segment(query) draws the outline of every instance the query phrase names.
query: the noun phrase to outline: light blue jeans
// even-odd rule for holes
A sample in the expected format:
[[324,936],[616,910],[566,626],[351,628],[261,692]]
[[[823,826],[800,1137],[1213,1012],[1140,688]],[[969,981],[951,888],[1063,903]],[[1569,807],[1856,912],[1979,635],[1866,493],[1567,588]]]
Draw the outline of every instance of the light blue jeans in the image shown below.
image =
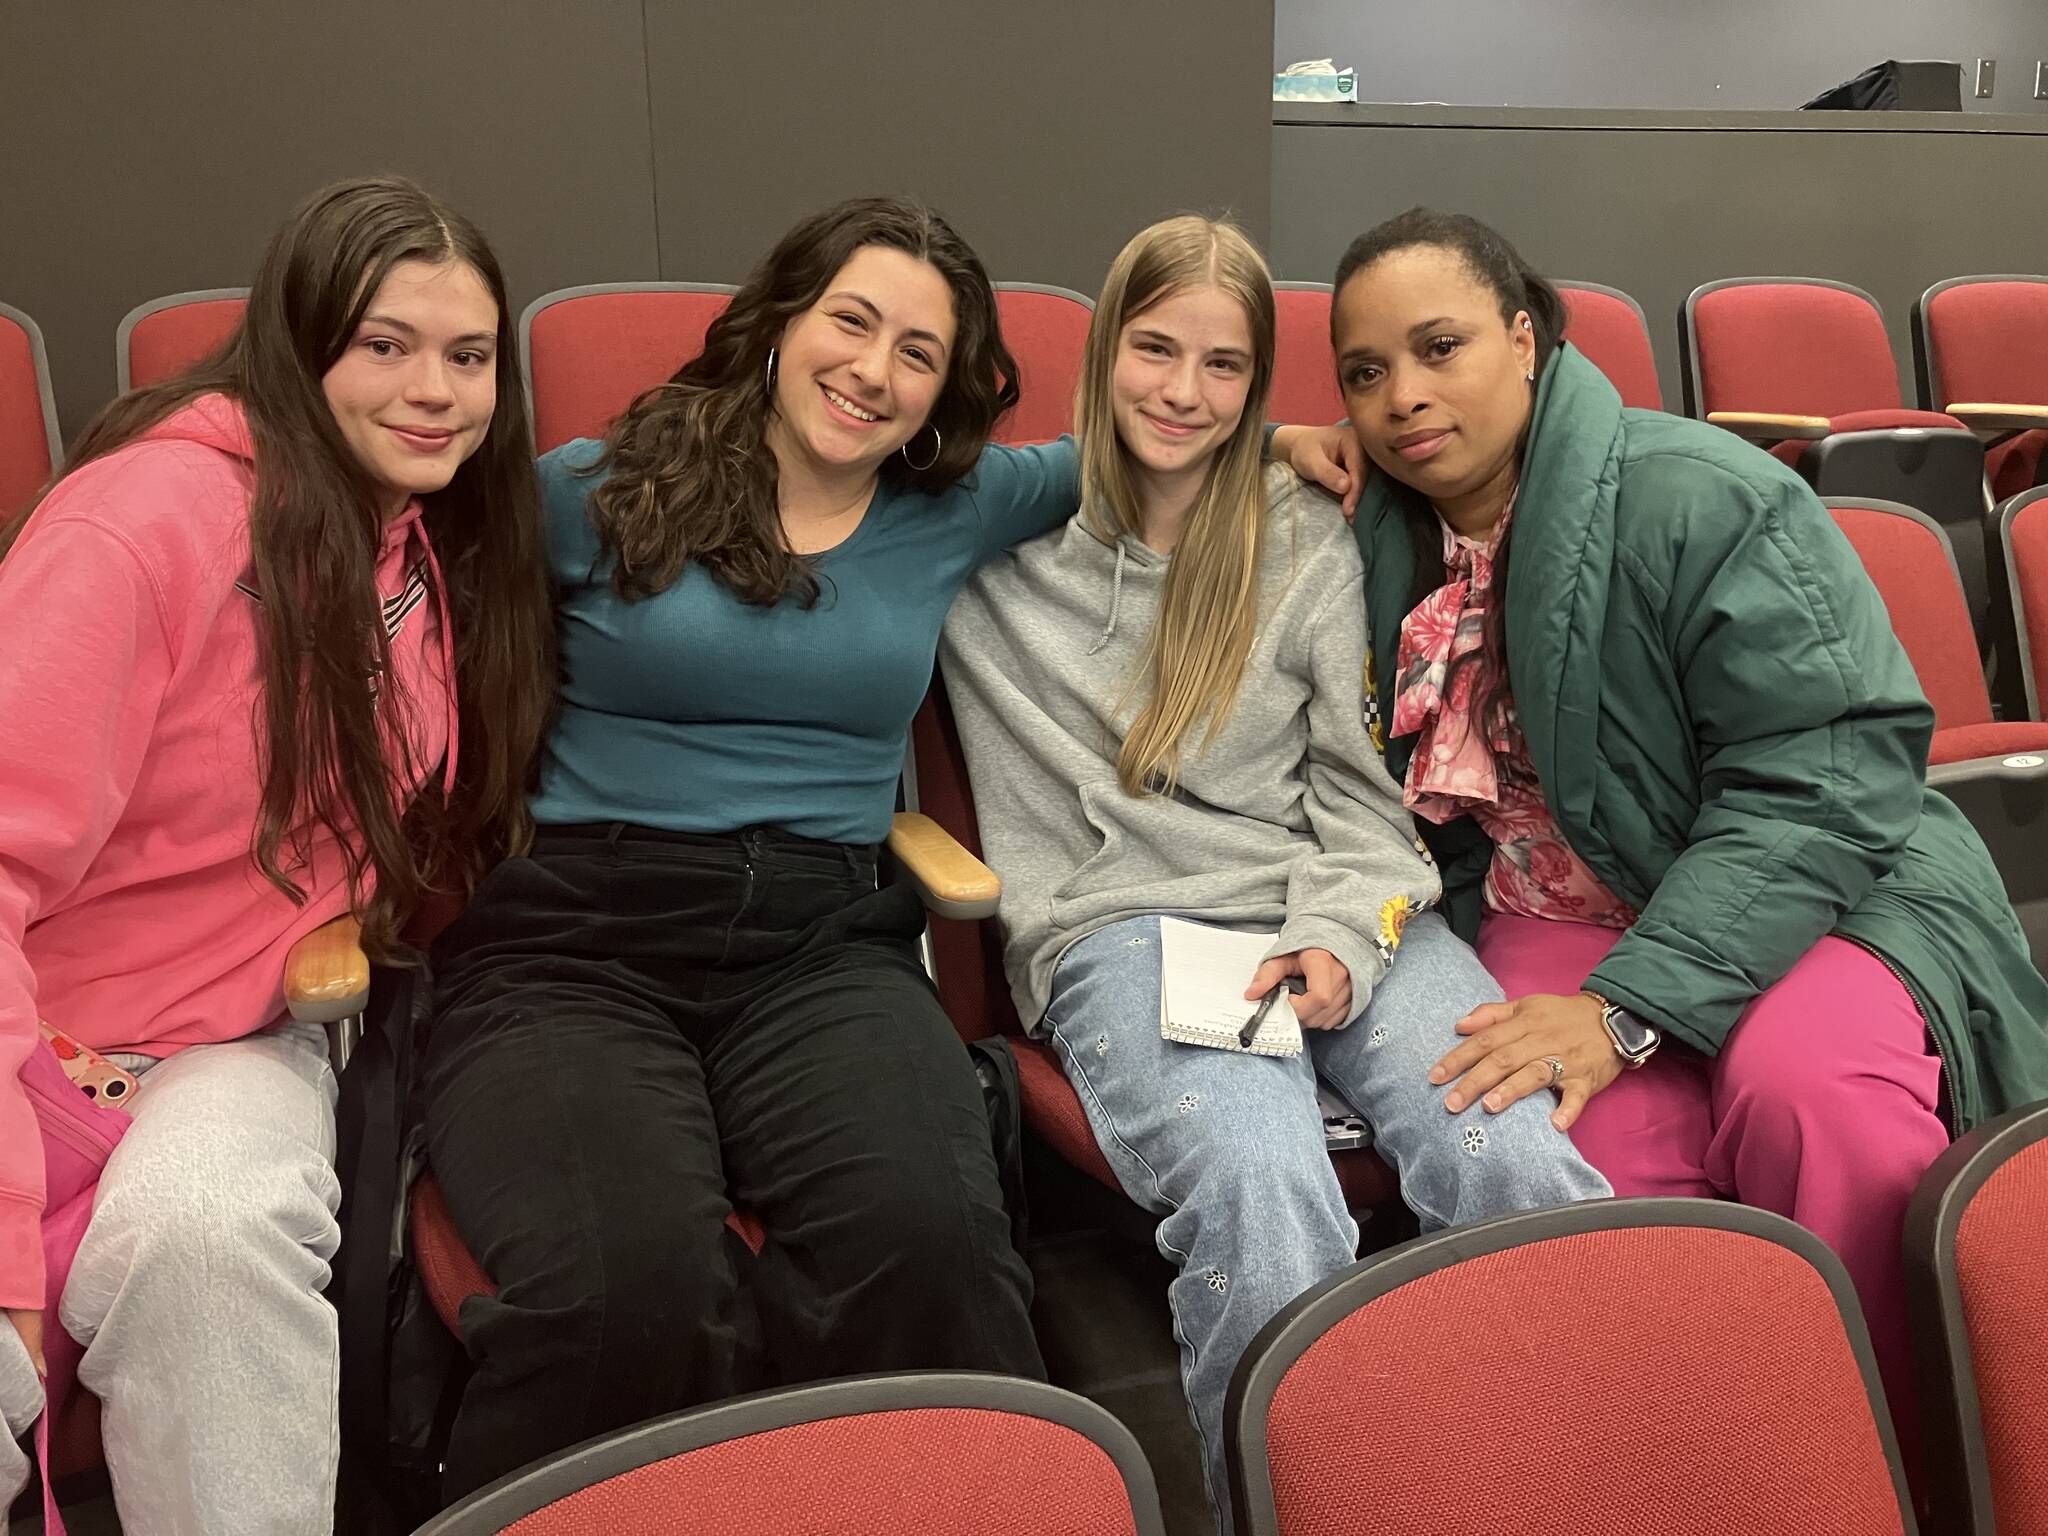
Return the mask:
[[1355,1260],[1358,1236],[1325,1147],[1315,1079],[1323,1076],[1367,1120],[1424,1232],[1522,1210],[1610,1195],[1611,1189],[1551,1124],[1552,1095],[1534,1094],[1495,1116],[1476,1106],[1452,1116],[1426,1073],[1457,1042],[1456,1021],[1502,993],[1473,951],[1432,911],[1409,921],[1393,964],[1360,1017],[1342,1031],[1303,1031],[1308,1047],[1295,1058],[1254,1055],[1168,1042],[1161,1038],[1158,918],[1127,919],[1073,944],[1058,963],[1046,1022],[1099,1145],[1128,1196],[1161,1218],[1156,1245],[1180,1271],[1168,1291],[1190,1412],[1201,1440],[1211,1500],[1226,1536],[1230,1528],[1222,1417],[1232,1369],[1257,1331],[1292,1298]]

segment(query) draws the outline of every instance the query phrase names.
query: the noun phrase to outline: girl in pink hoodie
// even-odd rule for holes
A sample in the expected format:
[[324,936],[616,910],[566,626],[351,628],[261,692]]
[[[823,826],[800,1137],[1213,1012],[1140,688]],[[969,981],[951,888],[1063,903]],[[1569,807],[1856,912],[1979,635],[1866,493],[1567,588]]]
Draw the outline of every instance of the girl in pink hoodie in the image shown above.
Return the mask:
[[[552,695],[551,624],[513,325],[498,264],[476,228],[409,181],[344,182],[306,202],[268,246],[241,326],[220,353],[180,379],[117,400],[78,439],[68,472],[26,513],[0,524],[0,1308],[0,1410],[18,1435],[40,1410],[43,1332],[61,1324],[85,1347],[79,1380],[103,1400],[103,1440],[123,1526],[149,1533],[330,1530],[338,1449],[336,1316],[321,1295],[338,1238],[333,1075],[322,1030],[284,1017],[281,974],[292,943],[338,914],[357,913],[374,957],[436,875],[459,884],[525,837],[524,776]],[[141,1077],[62,1299],[44,1295],[41,1139],[18,1077],[42,1019]],[[27,1477],[19,1449],[0,1439],[0,1495],[10,1499]]]

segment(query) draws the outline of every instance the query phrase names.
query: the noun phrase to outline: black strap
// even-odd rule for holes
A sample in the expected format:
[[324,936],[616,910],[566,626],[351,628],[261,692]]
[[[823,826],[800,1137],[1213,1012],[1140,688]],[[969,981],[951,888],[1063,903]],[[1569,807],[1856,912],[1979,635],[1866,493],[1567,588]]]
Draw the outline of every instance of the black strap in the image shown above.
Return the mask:
[[409,962],[375,969],[362,1037],[341,1076],[337,1120],[337,1173],[342,1187],[341,1240],[327,1294],[339,1313],[343,1505],[353,1514],[348,1529],[367,1529],[406,1517],[392,1515],[391,1348],[394,1293],[414,1282],[404,1245],[405,1200],[408,1187],[406,1145],[411,1114],[413,1042],[431,1001],[431,982],[423,958],[407,956]]

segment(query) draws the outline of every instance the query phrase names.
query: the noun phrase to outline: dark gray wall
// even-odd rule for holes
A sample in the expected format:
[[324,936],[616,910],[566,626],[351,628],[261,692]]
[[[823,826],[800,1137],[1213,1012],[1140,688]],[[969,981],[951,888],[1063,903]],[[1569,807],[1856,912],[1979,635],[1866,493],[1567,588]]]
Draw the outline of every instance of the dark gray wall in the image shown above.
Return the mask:
[[[1283,123],[1273,131],[1274,267],[1280,276],[1328,280],[1347,241],[1372,224],[1418,202],[1473,214],[1500,228],[1538,269],[1552,275],[1606,283],[1632,293],[1647,310],[1668,409],[1680,408],[1676,314],[1687,292],[1713,278],[1748,275],[1810,275],[1847,281],[1873,292],[1888,313],[1907,398],[1913,393],[1907,320],[1913,300],[1935,281],[1967,273],[2048,271],[2048,212],[2037,193],[2048,170],[2048,124],[2014,120],[2001,129],[1893,131],[1754,126],[1759,118],[1705,119],[1700,127],[1628,126],[1602,115],[1540,112],[1319,108],[1284,115],[1334,121]],[[1958,123],[1954,115],[1913,114],[1914,124]],[[1813,123],[1786,113],[1778,121]]]
[[[1144,223],[1179,210],[1232,211],[1263,242],[1268,213],[1271,0],[1032,0],[1027,5],[966,5],[926,0],[855,6],[804,0],[701,0],[649,9],[663,265],[669,273],[732,281],[799,213],[858,191],[913,193],[938,205],[981,252],[995,279],[1058,283],[1093,294],[1116,251]],[[819,75],[790,84],[786,67],[763,73],[799,39]]]
[[1681,109],[1790,109],[1884,58],[1998,61],[1994,97],[1980,103],[1964,86],[1965,108],[2007,112],[2048,111],[2031,97],[2035,62],[2048,56],[2048,8],[2039,0],[1811,0],[1789,5],[1780,0],[1475,0],[1419,7],[1396,0],[1277,0],[1274,67],[1328,55],[1357,69],[1360,101]]
[[115,324],[132,305],[172,291],[245,284],[271,229],[307,192],[339,176],[391,169],[419,176],[484,225],[521,295],[581,280],[593,270],[651,272],[656,262],[639,0],[496,0],[488,12],[450,0],[351,0],[347,5],[6,5],[0,18],[0,186],[0,298],[31,313],[46,332],[67,440],[113,392]]
[[237,0],[169,7],[0,4],[0,300],[28,310],[47,333],[67,439],[112,393],[114,327],[132,305],[176,290],[244,284],[271,229],[301,196],[334,177],[390,168],[417,176],[477,219],[498,246],[517,305],[567,283],[650,278],[736,280],[793,218],[832,199],[872,191],[912,192],[934,201],[976,245],[994,276],[1094,288],[1122,239],[1152,216],[1182,208],[1232,209],[1263,238],[1268,208],[1270,0],[1046,0],[1024,7],[965,7],[939,0],[860,8],[790,0],[360,0],[308,7]]

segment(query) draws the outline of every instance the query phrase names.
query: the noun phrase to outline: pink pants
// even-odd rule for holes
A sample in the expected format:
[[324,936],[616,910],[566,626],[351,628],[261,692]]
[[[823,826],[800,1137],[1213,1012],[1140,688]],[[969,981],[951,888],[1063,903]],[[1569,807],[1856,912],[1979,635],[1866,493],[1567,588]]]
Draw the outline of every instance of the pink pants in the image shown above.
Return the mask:
[[[1917,1423],[1901,1258],[1903,1217],[1915,1184],[1949,1140],[1937,1110],[1940,1068],[1911,995],[1873,955],[1843,940],[1826,936],[1746,1009],[1719,1054],[1711,1058],[1668,1043],[1641,1071],[1627,1072],[1591,1100],[1571,1134],[1582,1154],[1622,1196],[1727,1197],[1790,1217],[1823,1239],[1842,1260],[1858,1291],[1909,1467],[1916,1461]],[[1478,952],[1510,999],[1534,993],[1574,995],[1620,936],[1619,931],[1573,922],[1491,914],[1482,926]]]

